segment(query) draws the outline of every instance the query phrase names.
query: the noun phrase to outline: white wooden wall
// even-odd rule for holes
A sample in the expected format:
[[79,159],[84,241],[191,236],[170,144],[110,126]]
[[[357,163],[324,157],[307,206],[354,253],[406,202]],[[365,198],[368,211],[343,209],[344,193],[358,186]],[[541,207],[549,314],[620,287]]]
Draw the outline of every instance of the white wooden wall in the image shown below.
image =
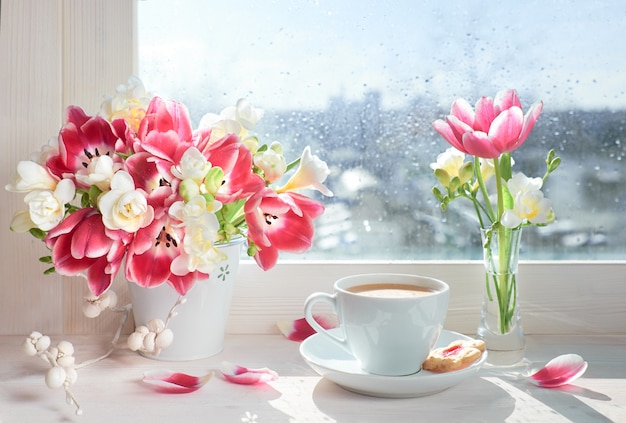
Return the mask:
[[[3,0],[1,4],[0,26],[0,144],[2,149],[0,171],[2,188],[8,183],[18,161],[26,159],[60,130],[67,104],[79,104],[90,114],[97,113],[103,96],[128,78],[134,71],[136,41],[133,26],[136,8],[133,0]],[[51,333],[86,331],[94,325],[108,325],[101,320],[87,321],[82,318],[79,299],[86,293],[84,283],[77,279],[42,275],[45,266],[38,262],[37,258],[48,253],[42,243],[25,234],[11,233],[8,228],[14,212],[24,207],[21,195],[7,192],[3,188],[0,192],[0,270],[0,334],[27,333],[35,328]]]
[[[0,186],[8,183],[18,161],[26,159],[60,129],[65,107],[70,104],[80,104],[89,113],[96,114],[103,95],[125,80],[135,69],[135,41],[134,24],[136,6],[133,0],[2,0],[0,19]],[[281,263],[270,272],[262,272],[251,262],[242,263],[228,330],[234,333],[276,333],[275,321],[302,317],[302,304],[307,295],[316,290],[330,290],[334,280],[348,274],[368,272],[416,273],[441,278],[451,285],[451,301],[446,328],[472,334],[478,322],[483,279],[482,264],[469,262],[367,263]],[[87,292],[84,280],[41,275],[46,266],[36,260],[47,252],[42,243],[24,234],[14,234],[8,230],[12,214],[23,207],[22,196],[0,189],[0,334],[26,334],[35,329],[51,334],[72,333],[88,333],[112,331],[116,323],[108,315],[92,321],[84,318],[80,309],[81,299]],[[626,262],[591,262],[521,263],[519,279],[525,330],[529,333],[626,333]],[[128,298],[124,281],[118,279],[113,287],[123,303]]]

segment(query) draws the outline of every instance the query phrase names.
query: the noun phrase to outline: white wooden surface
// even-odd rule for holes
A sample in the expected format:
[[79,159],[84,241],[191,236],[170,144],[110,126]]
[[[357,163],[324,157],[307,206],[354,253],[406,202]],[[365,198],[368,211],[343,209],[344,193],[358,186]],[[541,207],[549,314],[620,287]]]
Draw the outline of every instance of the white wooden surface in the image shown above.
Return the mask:
[[[308,422],[464,422],[626,422],[626,336],[533,336],[529,338],[526,357],[534,364],[539,365],[562,353],[578,353],[588,361],[589,367],[584,377],[565,387],[554,389],[537,388],[526,381],[499,372],[482,369],[479,373],[447,391],[428,397],[411,399],[380,399],[351,393],[318,376],[305,364],[298,351],[299,344],[277,335],[234,335],[227,338],[224,352],[210,359],[181,363],[165,363],[143,358],[127,351],[119,351],[108,360],[80,370],[78,382],[73,386],[73,391],[85,413],[79,418],[72,407],[65,404],[63,390],[51,390],[45,386],[43,376],[47,365],[37,359],[23,355],[19,347],[22,337],[0,337],[0,419],[1,423],[42,422],[147,422],[198,422],[241,423],[248,416],[256,415],[255,423]],[[143,372],[150,369],[169,369],[200,375],[218,366],[224,360],[251,367],[268,367],[280,373],[279,379],[264,386],[244,386],[231,384],[216,376],[196,393],[176,395],[155,393],[141,381]],[[106,349],[106,339],[99,337],[73,337],[78,361],[97,355]]]
[[[0,5],[0,187],[8,183],[18,161],[27,158],[60,129],[65,106],[78,103],[89,113],[96,114],[103,95],[125,80],[135,69],[135,0],[84,1],[80,0],[3,0]],[[276,333],[275,321],[300,317],[303,300],[313,291],[330,289],[333,281],[339,277],[358,272],[408,272],[438,277],[451,284],[452,295],[447,325],[451,330],[472,333],[477,323],[483,279],[481,264],[465,262],[385,263],[281,263],[274,270],[264,273],[251,263],[243,263],[228,329],[230,333]],[[28,235],[11,233],[8,228],[12,215],[24,206],[20,196],[0,189],[0,335],[26,334],[35,329],[52,334],[105,333],[114,329],[116,323],[107,316],[93,320],[85,319],[80,310],[81,298],[88,293],[82,279],[41,275],[46,266],[36,262],[39,256],[47,254],[45,247]],[[622,304],[626,294],[626,261],[616,263],[590,262],[522,263],[520,270],[520,293],[526,333],[626,333],[626,307]],[[128,298],[124,281],[118,278],[113,286],[123,303]]]

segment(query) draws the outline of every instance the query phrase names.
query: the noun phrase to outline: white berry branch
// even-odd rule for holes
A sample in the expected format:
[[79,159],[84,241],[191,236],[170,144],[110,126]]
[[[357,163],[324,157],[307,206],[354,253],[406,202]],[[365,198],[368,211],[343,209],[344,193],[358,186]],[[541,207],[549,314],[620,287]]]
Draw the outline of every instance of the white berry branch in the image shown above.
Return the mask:
[[[69,387],[75,383],[78,377],[77,370],[105,359],[111,355],[115,349],[125,348],[118,344],[121,333],[132,307],[131,303],[121,307],[117,307],[117,296],[114,291],[109,290],[99,297],[91,296],[87,297],[83,306],[83,313],[90,318],[98,317],[103,311],[108,310],[121,314],[120,322],[111,342],[109,350],[101,356],[76,364],[73,344],[67,341],[60,341],[56,347],[51,347],[51,338],[37,331],[33,331],[25,340],[23,344],[24,351],[27,355],[39,357],[50,365],[45,377],[46,385],[52,389],[63,387],[65,391],[67,404],[76,405],[76,415],[82,415],[83,411]],[[163,349],[172,344],[174,334],[167,326],[177,314],[175,310],[178,306],[185,303],[186,298],[180,296],[169,312],[165,322],[160,319],[153,319],[144,326],[140,326],[127,338],[126,347],[133,351],[139,351],[147,355],[158,356]]]

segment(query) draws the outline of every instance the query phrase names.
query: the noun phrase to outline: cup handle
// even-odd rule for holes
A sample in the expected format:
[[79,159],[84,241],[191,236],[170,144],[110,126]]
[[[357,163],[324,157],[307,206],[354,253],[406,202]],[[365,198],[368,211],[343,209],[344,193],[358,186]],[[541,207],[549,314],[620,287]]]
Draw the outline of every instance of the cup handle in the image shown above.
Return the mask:
[[321,326],[313,317],[313,307],[315,303],[320,302],[329,304],[332,308],[335,314],[337,314],[336,299],[336,294],[330,294],[322,292],[318,292],[310,295],[305,301],[304,310],[305,318],[309,325],[315,329],[317,333],[324,335],[348,351],[349,351],[345,335],[341,338],[332,334]]

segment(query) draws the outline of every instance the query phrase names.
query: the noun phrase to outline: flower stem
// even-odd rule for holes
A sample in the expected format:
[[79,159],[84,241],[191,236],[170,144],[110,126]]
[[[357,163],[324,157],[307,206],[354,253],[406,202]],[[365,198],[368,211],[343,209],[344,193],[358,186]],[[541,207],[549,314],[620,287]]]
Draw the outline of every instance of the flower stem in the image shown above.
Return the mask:
[[[483,179],[482,174],[480,167],[480,161],[479,157],[474,156],[474,168],[476,177],[480,190],[482,194],[485,199],[485,203],[487,210],[487,214],[489,218],[492,223],[496,221],[496,217],[492,206],[490,201],[488,192]],[[481,221],[481,227],[484,228],[482,221],[479,214],[479,218]],[[495,164],[495,159],[494,160],[494,166]]]

